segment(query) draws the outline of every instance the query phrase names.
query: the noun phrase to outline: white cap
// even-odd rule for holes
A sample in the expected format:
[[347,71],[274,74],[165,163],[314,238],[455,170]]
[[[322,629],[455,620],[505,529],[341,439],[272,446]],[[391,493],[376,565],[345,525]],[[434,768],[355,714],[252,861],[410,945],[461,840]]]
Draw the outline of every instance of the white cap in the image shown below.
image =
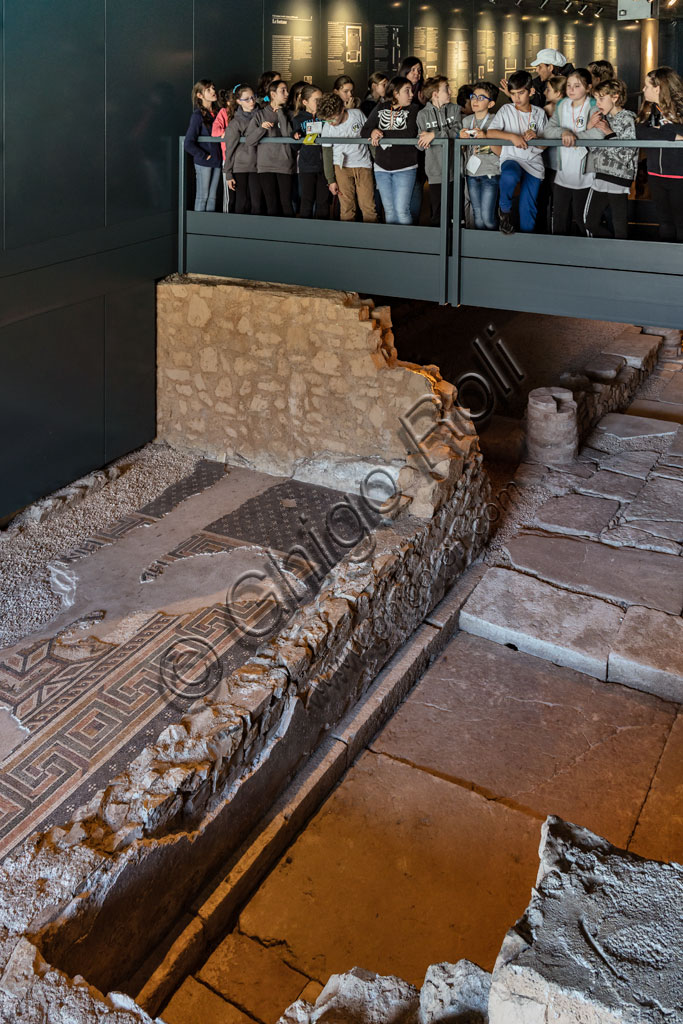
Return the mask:
[[532,61],[530,66],[536,67],[542,63],[556,67],[563,67],[567,62],[565,55],[554,49],[543,49],[538,52],[534,61]]

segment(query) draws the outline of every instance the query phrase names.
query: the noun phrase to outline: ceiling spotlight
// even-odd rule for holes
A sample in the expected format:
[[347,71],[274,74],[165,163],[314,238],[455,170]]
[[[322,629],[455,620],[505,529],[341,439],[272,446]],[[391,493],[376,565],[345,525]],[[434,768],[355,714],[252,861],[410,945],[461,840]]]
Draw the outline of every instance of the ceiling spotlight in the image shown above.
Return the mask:
[[540,10],[544,10],[547,5],[549,2],[549,0],[541,0],[541,2],[539,6]]
[[523,0],[515,0],[515,6],[517,7],[521,7]]
[[565,14],[569,13],[570,10],[572,6],[572,0],[568,0],[563,9],[562,8],[562,13]]
[[674,6],[677,1],[678,0],[668,0],[668,2],[667,6],[670,7]]
[[599,19],[600,15],[604,9],[604,6],[600,6],[596,9],[595,13],[595,17]]
[[588,5],[589,4],[585,3],[578,9],[578,14],[583,16],[588,8]]

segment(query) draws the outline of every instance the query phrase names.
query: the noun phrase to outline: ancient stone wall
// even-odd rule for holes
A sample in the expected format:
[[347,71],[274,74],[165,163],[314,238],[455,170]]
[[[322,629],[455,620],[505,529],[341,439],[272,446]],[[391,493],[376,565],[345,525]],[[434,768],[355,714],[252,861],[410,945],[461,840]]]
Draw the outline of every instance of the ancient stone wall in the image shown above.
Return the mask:
[[[158,438],[178,447],[189,448],[212,458],[358,493],[362,480],[375,465],[384,466],[394,480],[415,446],[401,422],[412,417],[424,421],[428,402],[444,417],[452,410],[456,390],[441,378],[437,367],[404,363],[396,358],[389,307],[374,308],[373,300],[361,300],[353,293],[214,278],[172,276],[157,288],[158,355]],[[475,434],[468,420],[463,433]]]

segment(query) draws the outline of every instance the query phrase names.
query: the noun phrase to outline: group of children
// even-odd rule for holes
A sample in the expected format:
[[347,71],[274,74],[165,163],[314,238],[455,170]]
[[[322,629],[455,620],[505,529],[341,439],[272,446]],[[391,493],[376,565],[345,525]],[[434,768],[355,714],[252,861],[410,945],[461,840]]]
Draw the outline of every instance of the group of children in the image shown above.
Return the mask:
[[[302,81],[290,89],[275,71],[263,73],[256,90],[243,83],[219,98],[212,83],[204,79],[193,88],[193,113],[185,143],[198,171],[195,210],[214,210],[222,166],[230,207],[236,212],[291,216],[328,218],[333,197],[338,197],[340,220],[378,221],[403,224],[419,223],[424,181],[428,180],[432,225],[440,224],[443,175],[442,146],[432,145],[436,139],[472,139],[472,145],[462,147],[466,185],[474,226],[478,229],[531,232],[549,207],[552,233],[627,238],[628,197],[639,166],[637,147],[590,147],[589,139],[683,139],[683,81],[671,68],[658,68],[645,78],[643,108],[638,116],[625,108],[626,88],[607,61],[534,80],[528,71],[518,71],[500,84],[511,100],[497,107],[500,88],[487,80],[462,87],[453,103],[448,79],[440,74],[424,80],[421,60],[410,56],[391,80],[380,72],[372,74],[363,103],[355,99],[353,80],[342,75],[329,93]],[[663,239],[683,241],[683,146],[647,152],[647,169]],[[263,138],[301,140],[303,144],[257,145]],[[533,145],[540,138],[562,140],[558,148]],[[369,145],[333,141],[337,139],[369,139]],[[222,138],[221,146],[201,140],[206,135]]]

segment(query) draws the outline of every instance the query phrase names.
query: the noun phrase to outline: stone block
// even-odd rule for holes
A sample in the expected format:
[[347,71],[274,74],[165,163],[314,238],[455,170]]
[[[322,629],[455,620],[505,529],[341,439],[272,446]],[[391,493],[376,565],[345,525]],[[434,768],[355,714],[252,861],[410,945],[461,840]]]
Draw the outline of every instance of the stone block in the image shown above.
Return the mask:
[[679,424],[683,423],[683,403],[672,403],[662,400],[657,400],[637,399],[630,404],[627,411],[628,415],[635,417],[655,417],[664,421],[668,421],[674,424]]
[[665,1024],[678,1018],[683,1004],[683,891],[681,865],[648,861],[617,848],[587,830],[552,817],[543,826],[540,869],[530,903],[522,919],[506,936],[493,972],[489,1006],[490,1024],[625,1024]]
[[659,394],[659,401],[662,402],[680,405],[683,404],[683,371],[673,375],[670,380]]
[[619,335],[603,345],[603,352],[622,356],[629,366],[640,369],[654,365],[662,338],[654,336],[629,332]]
[[653,451],[630,451],[620,454],[610,455],[590,449],[588,450],[593,452],[601,470],[634,477],[644,480],[660,457],[660,453]]
[[646,857],[683,864],[683,713],[678,713],[661,756],[644,805],[628,848],[633,852]]
[[615,454],[627,451],[650,450],[662,453],[668,448],[678,428],[676,424],[668,423],[662,420],[616,413],[610,413],[601,419],[586,442],[591,446],[611,454]]
[[583,369],[584,374],[591,380],[603,383],[607,383],[614,381],[622,367],[626,364],[626,360],[621,356],[603,353],[592,357]]
[[618,682],[656,695],[664,699],[683,703],[683,619],[678,615],[670,615],[647,608],[632,606],[627,612],[613,645],[608,664],[608,677],[610,681]]
[[395,976],[381,976],[357,966],[345,973],[332,975],[316,1000],[311,1016],[311,1024],[366,1024],[416,1024],[419,1005],[419,994],[415,987]]
[[683,466],[660,464],[653,470],[652,475],[653,479],[659,477],[683,482]]
[[582,671],[601,679],[607,679],[607,660],[610,648],[623,617],[621,610],[595,598],[560,590],[541,581],[506,569],[490,569],[462,609],[460,616],[460,628],[468,632],[543,658],[556,664]]
[[594,542],[562,537],[545,537],[527,533],[518,535],[506,544],[512,567],[541,578],[555,585],[625,605],[643,605],[674,614],[680,614],[683,607],[683,575],[677,558],[669,555],[627,548],[616,548]]
[[601,532],[599,539],[602,543],[617,547],[627,547],[640,548],[646,550],[657,551],[677,556],[683,551],[681,546],[673,541],[659,537],[632,526],[618,526]]
[[537,511],[533,525],[546,531],[577,536],[587,536],[596,539],[601,531],[605,529],[619,510],[619,502],[599,497],[593,497],[580,494],[569,494],[548,499]]

